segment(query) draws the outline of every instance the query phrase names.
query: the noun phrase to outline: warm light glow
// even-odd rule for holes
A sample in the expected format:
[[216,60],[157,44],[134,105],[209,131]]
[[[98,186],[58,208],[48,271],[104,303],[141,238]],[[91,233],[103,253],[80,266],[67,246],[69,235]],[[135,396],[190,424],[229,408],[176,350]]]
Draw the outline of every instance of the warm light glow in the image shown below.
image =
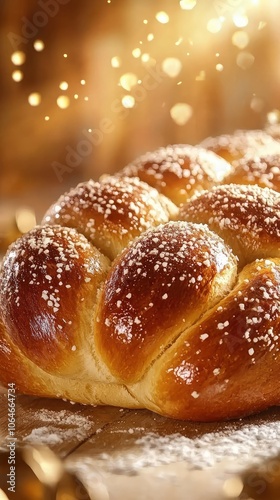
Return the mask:
[[182,126],[186,124],[187,122],[191,117],[193,113],[192,107],[189,104],[185,103],[176,103],[170,110],[170,114],[172,118],[176,124]]
[[84,98],[85,101],[88,101],[89,99],[88,95],[87,97],[86,95]]
[[24,64],[25,60],[26,60],[26,56],[24,52],[20,51],[15,51],[11,56],[11,60],[14,65],[19,66],[23,64]]
[[222,27],[222,23],[220,19],[216,18],[212,18],[214,19],[210,19],[207,24],[207,30],[211,33],[216,33],[220,31]]
[[121,61],[120,57],[116,56],[114,56],[111,60],[111,66],[114,68],[119,68],[121,65]]
[[195,0],[180,0],[180,7],[184,10],[189,10],[193,9],[196,5],[197,1]]
[[122,99],[122,105],[126,108],[133,108],[135,104],[135,100],[133,96],[129,95],[125,95]]
[[237,56],[236,61],[237,65],[242,69],[245,70],[252,66],[254,62],[255,58],[251,53],[247,52],[240,52]]
[[198,81],[204,81],[205,79],[206,74],[204,70],[201,70],[199,74],[196,76],[195,80]]
[[39,93],[33,92],[35,93],[31,93],[28,97],[28,101],[31,106],[38,106],[41,102],[41,95]]
[[267,120],[270,125],[272,125],[276,124],[280,122],[280,110],[276,109],[273,110],[267,113]]
[[141,55],[141,50],[140,48],[136,48],[132,50],[132,54],[134,58],[139,58]]
[[19,70],[15,70],[12,74],[12,79],[16,82],[20,82],[23,78],[23,72]]
[[170,77],[173,78],[177,76],[180,72],[182,68],[182,64],[180,60],[176,58],[166,58],[162,63],[162,68],[165,73]]
[[147,25],[148,24],[148,20],[146,18],[145,20],[144,18],[143,23]]
[[32,209],[23,207],[25,208],[19,208],[16,212],[15,216],[16,222],[16,224],[18,228],[21,233],[25,233],[31,229],[36,225],[36,219],[34,211]]
[[250,103],[250,108],[254,111],[258,113],[262,111],[264,107],[264,102],[262,98],[255,96],[253,96]]
[[154,34],[153,33],[149,33],[147,36],[147,40],[150,41],[152,41],[154,38]]
[[237,476],[227,478],[223,485],[223,492],[227,498],[235,498],[239,497],[242,492],[244,486],[243,482],[241,478]]
[[0,489],[0,500],[9,500],[9,499],[6,495],[2,489]]
[[85,85],[86,83],[87,82],[83,79],[80,81],[81,85]]
[[138,80],[137,76],[133,73],[124,73],[120,78],[120,84],[125,90],[129,91],[136,85]]
[[67,90],[68,88],[68,83],[66,81],[62,81],[59,86],[60,89],[63,90]]
[[237,13],[233,15],[233,22],[236,27],[241,28],[246,27],[248,24],[248,17],[244,14],[240,12],[237,12]]
[[50,119],[50,117],[49,116],[45,116],[44,120],[45,118],[45,121],[49,121]]
[[38,52],[40,52],[44,50],[45,46],[44,42],[41,40],[35,40],[33,45],[35,50]]
[[141,57],[142,62],[146,63],[149,62],[150,58],[150,55],[148,53],[144,53]]
[[76,99],[77,100],[79,96],[77,95],[79,94],[74,94],[74,99]]
[[68,56],[67,52],[66,54],[65,52],[63,55],[64,58],[67,58]]
[[183,39],[183,37],[180,37],[175,43],[176,46],[178,46],[182,43]]
[[248,44],[250,39],[248,33],[244,31],[236,31],[232,36],[232,43],[240,49],[244,49]]
[[167,13],[163,11],[161,11],[157,13],[155,17],[156,17],[157,21],[161,23],[161,24],[165,24],[169,22],[169,17]]
[[225,67],[221,64],[219,62],[216,66],[216,70],[219,72],[222,72],[224,68]]
[[64,109],[68,108],[70,104],[70,100],[68,96],[62,95],[57,98],[57,104],[59,108]]

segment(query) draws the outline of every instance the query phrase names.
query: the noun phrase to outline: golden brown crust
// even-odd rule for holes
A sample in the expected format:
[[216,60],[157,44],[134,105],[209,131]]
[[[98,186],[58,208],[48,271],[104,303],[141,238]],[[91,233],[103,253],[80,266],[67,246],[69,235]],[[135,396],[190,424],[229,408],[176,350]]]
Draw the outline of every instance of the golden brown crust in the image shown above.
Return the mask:
[[121,179],[108,175],[102,182],[89,181],[78,185],[77,187],[62,195],[56,203],[52,205],[43,218],[42,224],[58,224],[76,229],[87,237],[89,241],[111,259],[115,258],[128,244],[132,240],[144,231],[150,228],[166,222],[177,215],[177,209],[173,203],[146,184],[138,179],[126,178]]
[[238,417],[264,409],[275,404],[279,404],[280,394],[278,381],[279,373],[280,351],[279,333],[280,323],[280,259],[268,261],[257,261],[244,268],[235,287],[230,294],[226,297],[191,328],[187,329],[164,355],[155,362],[144,380],[130,389],[132,393],[141,394],[143,403],[152,409],[175,418],[208,421]]
[[245,157],[237,161],[233,161],[233,170],[227,178],[226,176],[224,183],[228,184],[232,183],[235,184],[252,185],[256,184],[262,187],[267,187],[275,190],[279,192],[280,190],[280,154],[276,155],[272,155],[250,158]]
[[99,301],[95,328],[96,348],[100,358],[104,359],[111,372],[119,379],[126,383],[138,381],[150,364],[180,332],[192,324],[204,311],[210,307],[229,291],[235,279],[236,273],[236,260],[229,249],[222,240],[204,226],[182,222],[171,222],[163,226],[145,233],[127,250],[113,266],[106,282]]
[[118,174],[122,176],[138,177],[155,188],[166,196],[178,206],[183,203],[196,192],[209,188],[222,182],[224,178],[231,170],[231,166],[225,161],[213,153],[202,148],[188,145],[171,145],[152,152],[144,154],[128,165]]
[[242,268],[245,263],[252,262],[255,258],[276,257],[280,256],[280,194],[270,189],[257,186],[246,186],[230,184],[216,187],[194,197],[181,208],[179,218],[192,222],[201,222],[208,225],[210,229],[220,235],[233,250],[239,258],[239,264]]
[[[13,382],[19,391],[29,394],[67,398],[81,403],[122,405],[128,407],[145,407],[174,418],[197,420],[209,420],[239,417],[280,403],[279,374],[280,354],[280,193],[268,188],[236,185],[219,186],[196,195],[181,208],[179,216],[186,221],[168,222],[179,211],[172,202],[138,179],[109,178],[96,183],[83,184],[60,199],[48,213],[51,225],[36,227],[9,248],[0,273],[0,381],[6,385]],[[236,284],[237,254],[240,268],[251,261],[241,272]],[[116,258],[112,264],[104,253]]]
[[79,375],[84,366],[86,357],[85,349],[86,335],[91,330],[92,320],[90,312],[94,310],[98,290],[109,269],[109,261],[81,235],[76,230],[57,226],[45,226],[35,228],[12,245],[3,263],[1,274],[1,309],[4,322],[14,343],[19,346],[24,355],[48,372],[62,376]]
[[238,130],[231,134],[225,134],[215,137],[209,137],[201,142],[200,146],[214,152],[226,160],[231,163],[234,161],[244,157],[244,156],[251,157],[263,155],[278,154],[280,153],[280,144],[276,141],[266,132],[261,130]]

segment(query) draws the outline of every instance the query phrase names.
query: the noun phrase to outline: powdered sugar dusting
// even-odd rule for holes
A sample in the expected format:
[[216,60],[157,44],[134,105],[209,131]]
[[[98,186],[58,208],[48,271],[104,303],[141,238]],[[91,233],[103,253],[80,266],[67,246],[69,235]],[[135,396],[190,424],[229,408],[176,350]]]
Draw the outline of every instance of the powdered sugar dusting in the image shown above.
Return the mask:
[[[47,410],[36,410],[32,415],[32,421],[38,421],[37,427],[33,428],[30,434],[24,437],[22,442],[30,444],[43,444],[51,446],[59,445],[68,440],[75,440],[80,441],[86,438],[89,432],[92,427],[92,423],[84,416],[78,413],[71,413],[66,410],[57,411]],[[63,428],[60,428],[61,424],[63,424]]]
[[154,189],[138,179],[130,178],[119,178],[112,176],[107,176],[100,182],[89,181],[80,184],[63,195],[59,199],[48,211],[43,219],[43,223],[54,224],[59,224],[70,227],[75,227],[103,252],[111,258],[115,257],[119,251],[128,244],[130,240],[149,228],[167,222],[172,214],[177,213],[176,208],[168,199],[163,197]]
[[179,204],[183,202],[196,190],[204,189],[222,181],[225,175],[229,174],[231,167],[227,162],[211,152],[198,147],[187,145],[168,145],[170,146],[160,148],[153,152],[149,152],[141,156],[127,166],[121,171],[120,175],[137,176],[170,197],[174,203]]

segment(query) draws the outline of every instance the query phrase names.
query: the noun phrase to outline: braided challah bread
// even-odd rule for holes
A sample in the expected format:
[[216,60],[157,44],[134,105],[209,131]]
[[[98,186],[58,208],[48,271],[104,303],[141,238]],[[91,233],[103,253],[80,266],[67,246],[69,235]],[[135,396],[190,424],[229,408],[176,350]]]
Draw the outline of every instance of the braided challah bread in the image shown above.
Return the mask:
[[[280,267],[280,194],[268,188],[232,185],[209,186],[203,191],[203,177],[209,180],[207,169],[199,174],[197,192],[178,209],[171,199],[179,204],[177,195],[182,187],[180,173],[177,186],[174,178],[174,197],[161,193],[141,180],[127,176],[128,172],[124,169],[126,176],[106,177],[99,182],[84,183],[62,196],[47,212],[42,223],[16,241],[8,250],[1,269],[0,368],[0,381],[5,385],[13,381],[20,392],[42,396],[64,398],[87,404],[106,404],[136,408],[146,408],[173,418],[205,421],[240,417],[280,403],[279,375]],[[185,163],[185,177],[192,176]],[[170,161],[169,170],[173,172],[174,166]]]

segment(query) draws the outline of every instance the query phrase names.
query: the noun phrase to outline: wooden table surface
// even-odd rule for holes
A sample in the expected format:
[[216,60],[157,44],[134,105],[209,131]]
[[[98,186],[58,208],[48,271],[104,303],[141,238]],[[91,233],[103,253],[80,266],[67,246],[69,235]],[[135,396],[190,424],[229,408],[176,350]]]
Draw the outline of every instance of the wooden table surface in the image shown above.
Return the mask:
[[[277,497],[268,496],[268,487],[275,487],[278,477],[275,471],[280,472],[280,462],[275,462],[275,458],[280,452],[280,408],[274,408],[260,415],[232,422],[207,424],[176,421],[162,417],[145,410],[129,410],[111,407],[90,407],[57,400],[20,396],[16,396],[16,441],[19,448],[31,445],[46,445],[60,458],[67,470],[79,476],[92,490],[92,499],[101,500],[165,498],[194,500],[201,499],[215,500],[240,497],[228,495],[225,485],[229,478],[235,478],[252,467],[255,461],[267,463],[274,459],[274,474],[266,483],[266,496],[252,496],[249,498],[280,498],[280,483]],[[8,437],[8,424],[7,397],[4,392],[0,397],[0,436],[3,450],[7,451]],[[1,460],[3,464],[8,458],[3,452]],[[257,481],[255,481],[255,493],[257,493]],[[7,497],[16,500],[15,496]],[[0,477],[3,481],[4,473]]]

